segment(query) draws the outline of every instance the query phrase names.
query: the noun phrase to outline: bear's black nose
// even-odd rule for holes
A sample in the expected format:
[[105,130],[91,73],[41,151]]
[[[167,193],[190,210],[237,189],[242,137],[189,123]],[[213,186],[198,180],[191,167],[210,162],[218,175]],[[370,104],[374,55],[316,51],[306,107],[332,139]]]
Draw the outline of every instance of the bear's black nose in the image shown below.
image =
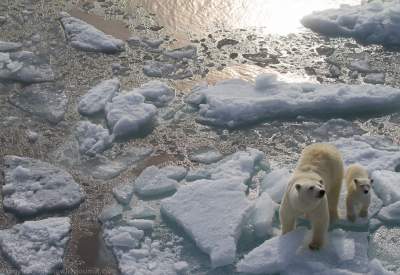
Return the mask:
[[364,193],[367,194],[368,194],[369,191],[368,190],[364,190]]
[[325,190],[320,190],[319,193],[319,197],[322,198],[324,196],[325,192]]

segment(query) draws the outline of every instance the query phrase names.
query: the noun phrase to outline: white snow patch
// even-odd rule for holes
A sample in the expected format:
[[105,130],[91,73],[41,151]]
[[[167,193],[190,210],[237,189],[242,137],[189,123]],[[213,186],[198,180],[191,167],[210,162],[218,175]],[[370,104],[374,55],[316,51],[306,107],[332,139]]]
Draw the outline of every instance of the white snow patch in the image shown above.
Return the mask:
[[60,218],[51,218],[35,221],[27,221],[21,224],[17,224],[10,229],[0,230],[0,246],[2,251],[17,267],[23,274],[54,274],[57,269],[61,269],[63,264],[63,259],[65,248],[69,239],[69,233],[71,228],[70,219],[66,217]]
[[114,96],[119,92],[120,86],[120,80],[116,79],[105,80],[101,82],[89,90],[81,99],[78,105],[78,111],[83,115],[93,115],[100,112],[104,111],[106,103],[111,101]]

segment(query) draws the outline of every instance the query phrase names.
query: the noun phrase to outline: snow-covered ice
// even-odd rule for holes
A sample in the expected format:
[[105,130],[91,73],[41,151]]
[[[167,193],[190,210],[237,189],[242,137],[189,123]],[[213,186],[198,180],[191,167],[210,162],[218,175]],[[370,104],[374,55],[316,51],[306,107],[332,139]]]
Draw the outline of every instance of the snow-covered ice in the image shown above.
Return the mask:
[[260,184],[260,192],[267,192],[274,202],[279,203],[280,203],[283,197],[283,195],[286,189],[288,182],[291,177],[291,174],[289,170],[285,168],[280,168],[282,169],[277,169],[272,171],[264,176],[262,181]]
[[400,200],[400,173],[389,171],[383,171],[379,170],[373,172],[371,176],[374,181],[372,185],[373,189],[378,196],[383,202],[385,206],[391,204]]
[[114,96],[119,92],[120,86],[120,82],[118,79],[114,78],[115,79],[105,80],[96,85],[87,92],[81,99],[78,105],[78,111],[83,115],[93,115],[100,112],[103,112],[105,107],[106,103],[111,101]]
[[396,166],[400,164],[400,147],[394,144],[389,140],[382,136],[368,136],[365,135],[361,136],[354,136],[350,138],[341,138],[332,142],[339,150],[342,153],[343,159],[346,165],[354,163],[358,163],[366,167],[369,172],[372,172],[376,170],[386,170],[395,171]]
[[375,0],[355,6],[343,5],[338,9],[332,9],[315,12],[304,17],[301,21],[304,26],[316,32],[330,36],[339,36],[352,37],[361,42],[371,44],[396,45],[400,45],[400,4],[397,0],[393,1],[389,1]]
[[70,174],[63,170],[45,162],[29,158],[14,156],[5,156],[4,158],[6,167],[5,172],[5,185],[2,187],[3,201],[4,208],[19,215],[36,215],[48,211],[55,211],[69,209],[77,206],[83,201],[84,197],[83,191]]
[[28,113],[36,116],[51,123],[58,123],[65,118],[64,117],[67,108],[68,100],[62,88],[57,86],[52,83],[39,83],[27,86],[16,92],[9,97],[10,103]]
[[161,210],[164,215],[181,226],[185,231],[195,242],[199,248],[210,256],[211,264],[214,267],[230,264],[234,261],[236,254],[236,244],[245,223],[251,212],[253,205],[246,197],[245,192],[247,183],[256,171],[258,166],[263,159],[263,153],[254,149],[249,149],[245,151],[238,152],[227,157],[217,163],[209,165],[209,180],[199,180],[180,187],[176,193],[171,197],[163,200],[161,206]]
[[222,159],[224,157],[223,156],[218,150],[214,148],[204,147],[205,148],[200,148],[193,151],[190,156],[190,160],[201,163],[208,164],[214,163]]
[[151,104],[144,103],[145,99],[142,95],[131,91],[130,93],[122,94],[115,96],[112,101],[107,103],[105,108],[107,123],[115,137],[123,137],[142,134],[153,127],[154,121],[157,114],[157,108]]
[[377,218],[386,223],[393,224],[400,224],[400,201],[398,201],[394,203],[389,205],[382,208],[378,214]]
[[311,116],[315,117],[338,116],[382,112],[386,112],[400,106],[400,90],[386,86],[365,84],[361,85],[330,84],[326,85],[307,83],[289,83],[277,80],[276,75],[268,74],[257,77],[255,85],[240,79],[235,79],[218,82],[215,86],[196,89],[186,98],[186,102],[199,108],[199,114],[198,121],[207,124],[223,127],[234,128],[269,119],[294,118],[300,116]]
[[[174,179],[175,178],[182,179],[187,173],[183,173],[183,177],[176,173],[176,168],[171,166],[169,167],[161,168],[161,169],[155,166],[149,166],[135,179],[134,186],[134,191],[140,196],[146,197],[151,196],[161,196],[165,195],[170,194],[176,191],[178,187],[178,180]],[[183,170],[186,171],[186,169]]]
[[77,18],[71,16],[67,13],[63,12],[59,15],[61,15],[61,22],[64,29],[65,35],[70,44],[75,48],[85,51],[90,51],[108,53],[113,54],[124,50],[124,43],[121,39],[117,39],[110,35],[108,35],[89,24]]
[[[237,265],[237,270],[240,272],[254,274],[273,274],[277,273],[282,274],[347,274],[346,272],[358,272],[365,275],[369,269],[369,264],[367,252],[368,249],[367,232],[346,232],[340,229],[329,232],[329,242],[322,250],[317,253],[308,249],[307,245],[304,237],[307,231],[303,228],[299,228],[294,231],[284,235],[275,237],[266,241],[246,255]],[[336,270],[333,273],[328,273],[332,270]]]
[[250,217],[250,223],[253,227],[255,234],[257,238],[265,238],[273,234],[273,224],[275,221],[275,214],[279,206],[277,203],[272,200],[268,193],[262,193],[260,197],[256,201],[252,213]]
[[0,52],[0,81],[14,81],[21,82],[26,84],[42,82],[53,81],[55,77],[54,73],[47,61],[43,60],[43,58],[40,58],[31,52],[25,51],[17,51],[19,52],[4,53]]
[[14,42],[0,41],[0,52],[8,52],[17,51],[21,49],[22,48],[22,44],[17,42]]
[[56,270],[62,268],[65,248],[69,239],[69,233],[71,228],[70,219],[66,217],[59,217],[55,218],[51,218],[35,221],[27,221],[21,224],[18,224],[9,229],[0,230],[0,245],[2,253],[12,261],[23,274],[54,274]]
[[103,128],[101,125],[97,125],[92,123],[88,121],[81,121],[75,130],[75,134],[77,141],[78,139],[80,153],[90,156],[94,156],[97,154],[101,153],[110,147],[111,147],[113,140],[113,136],[109,134],[108,129]]
[[175,91],[165,83],[162,82],[157,80],[153,80],[146,83],[139,88],[134,89],[133,91],[140,94],[145,97],[145,101],[146,103],[150,103],[158,107],[163,107],[169,104],[175,97]]

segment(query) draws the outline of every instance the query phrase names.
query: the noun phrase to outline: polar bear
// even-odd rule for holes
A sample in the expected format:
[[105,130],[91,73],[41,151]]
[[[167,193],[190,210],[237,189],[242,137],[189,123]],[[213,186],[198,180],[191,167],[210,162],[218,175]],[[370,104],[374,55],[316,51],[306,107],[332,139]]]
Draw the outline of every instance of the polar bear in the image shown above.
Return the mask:
[[347,187],[346,204],[347,219],[353,222],[356,220],[356,209],[359,209],[359,217],[367,217],[368,213],[368,208],[370,203],[371,197],[371,193],[370,191],[373,180],[369,176],[367,170],[359,164],[351,164],[347,169],[345,176],[345,182]]
[[303,150],[299,161],[293,175],[289,181],[287,188],[282,200],[279,213],[282,226],[282,234],[285,234],[295,229],[297,218],[303,215],[310,220],[312,228],[312,239],[308,247],[313,250],[319,249],[324,243],[329,224],[338,218],[338,210],[337,210],[344,169],[342,158],[338,150],[334,146],[329,144],[317,143],[308,146]]

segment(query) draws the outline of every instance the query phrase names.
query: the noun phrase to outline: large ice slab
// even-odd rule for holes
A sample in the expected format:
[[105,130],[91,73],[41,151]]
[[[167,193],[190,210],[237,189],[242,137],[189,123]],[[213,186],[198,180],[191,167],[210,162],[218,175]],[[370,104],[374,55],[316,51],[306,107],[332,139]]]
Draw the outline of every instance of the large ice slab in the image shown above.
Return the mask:
[[[352,272],[366,274],[369,269],[368,254],[367,256],[368,244],[367,237],[368,233],[364,232],[346,232],[340,229],[337,229],[329,233],[329,242],[321,251],[317,252],[309,250],[305,238],[306,231],[303,227],[282,236],[278,236],[268,240],[245,256],[237,265],[237,271],[249,274],[323,274],[348,274],[345,272]],[[330,273],[333,269],[334,272]]]
[[375,192],[381,199],[385,205],[391,204],[400,200],[400,173],[389,171],[374,171],[371,176],[374,181],[372,185]]
[[17,51],[19,52],[4,53],[0,52],[0,81],[14,81],[21,82],[26,84],[42,82],[53,81],[55,78],[54,73],[51,68],[47,61],[35,55],[34,53],[26,51]]
[[64,116],[67,109],[68,100],[64,92],[63,88],[51,83],[39,83],[26,86],[9,97],[10,103],[26,112],[52,123],[57,123],[64,119]]
[[185,231],[195,242],[199,248],[210,256],[212,266],[216,267],[230,264],[234,261],[236,253],[236,245],[244,224],[246,220],[249,216],[253,207],[252,203],[245,197],[246,184],[255,172],[258,166],[263,159],[263,153],[254,149],[247,149],[249,150],[235,153],[214,164],[208,166],[208,180],[199,180],[180,187],[176,193],[171,197],[163,200],[161,206],[161,210],[164,215],[181,226]]
[[289,83],[277,80],[276,76],[270,74],[258,76],[255,84],[237,79],[223,81],[219,82],[214,86],[198,88],[187,97],[186,102],[199,108],[199,114],[198,121],[215,126],[234,128],[269,119],[277,119],[294,118],[298,116],[311,116],[316,117],[337,116],[385,112],[392,110],[400,106],[400,89],[377,85],[350,85],[340,84],[326,85],[306,83]]
[[63,12],[61,14],[61,22],[64,29],[65,35],[70,44],[75,48],[85,51],[90,51],[108,53],[113,54],[124,50],[124,43],[121,39],[117,39],[110,35],[108,35],[89,24],[77,18],[71,16],[67,13]]
[[89,156],[93,156],[102,152],[110,147],[111,147],[113,140],[113,136],[109,134],[108,129],[103,128],[101,125],[97,125],[92,123],[88,121],[81,121],[78,125],[75,131],[75,136],[78,141],[79,145],[79,150],[81,154],[85,154]]
[[93,115],[100,112],[104,111],[105,106],[107,102],[110,102],[117,92],[119,92],[120,87],[120,83],[118,79],[111,79],[109,80],[105,80],[96,85],[87,92],[81,99],[78,105],[78,111],[83,115]]
[[400,224],[400,201],[398,201],[394,203],[384,207],[380,210],[377,217],[382,221],[386,223],[393,224]]
[[140,134],[152,128],[157,112],[157,108],[151,104],[144,103],[145,98],[141,95],[134,92],[123,94],[113,97],[112,101],[107,103],[105,108],[107,123],[113,134],[117,137],[123,137]]
[[133,91],[138,93],[145,97],[145,101],[146,103],[150,103],[158,107],[163,107],[169,104],[175,97],[175,91],[165,83],[155,80],[154,81],[150,81],[146,83],[139,88],[134,89]]
[[279,206],[277,203],[272,200],[268,193],[262,193],[260,197],[256,201],[252,213],[250,217],[250,223],[253,227],[256,238],[265,238],[273,234],[273,225],[275,221],[275,215],[277,210]]
[[289,170],[285,168],[281,168],[272,171],[264,176],[261,183],[260,184],[260,191],[268,193],[273,200],[277,203],[280,203],[282,199],[288,184],[289,180],[292,176]]
[[5,156],[4,158],[6,167],[5,172],[5,185],[2,187],[3,201],[4,208],[13,212],[19,215],[34,215],[49,211],[63,210],[75,207],[81,203],[84,198],[83,191],[69,173],[48,163],[29,158],[14,156]]
[[352,37],[361,42],[371,44],[369,43],[388,45],[400,45],[400,4],[397,0],[393,1],[386,1],[377,0],[355,6],[343,5],[338,9],[332,9],[315,12],[310,15],[304,17],[301,21],[304,26],[316,32],[330,36],[339,36]]
[[389,140],[382,136],[367,136],[356,136],[349,138],[341,138],[333,142],[332,142],[339,150],[342,154],[345,164],[348,165],[354,163],[358,163],[366,167],[369,172],[372,172],[376,170],[384,170],[395,171],[396,167],[400,164],[400,147],[394,144]]
[[36,221],[27,221],[21,224],[16,225],[10,229],[0,230],[0,246],[2,251],[23,274],[52,274],[58,269],[62,268],[65,248],[69,239],[69,233],[71,228],[70,218],[52,218]]

